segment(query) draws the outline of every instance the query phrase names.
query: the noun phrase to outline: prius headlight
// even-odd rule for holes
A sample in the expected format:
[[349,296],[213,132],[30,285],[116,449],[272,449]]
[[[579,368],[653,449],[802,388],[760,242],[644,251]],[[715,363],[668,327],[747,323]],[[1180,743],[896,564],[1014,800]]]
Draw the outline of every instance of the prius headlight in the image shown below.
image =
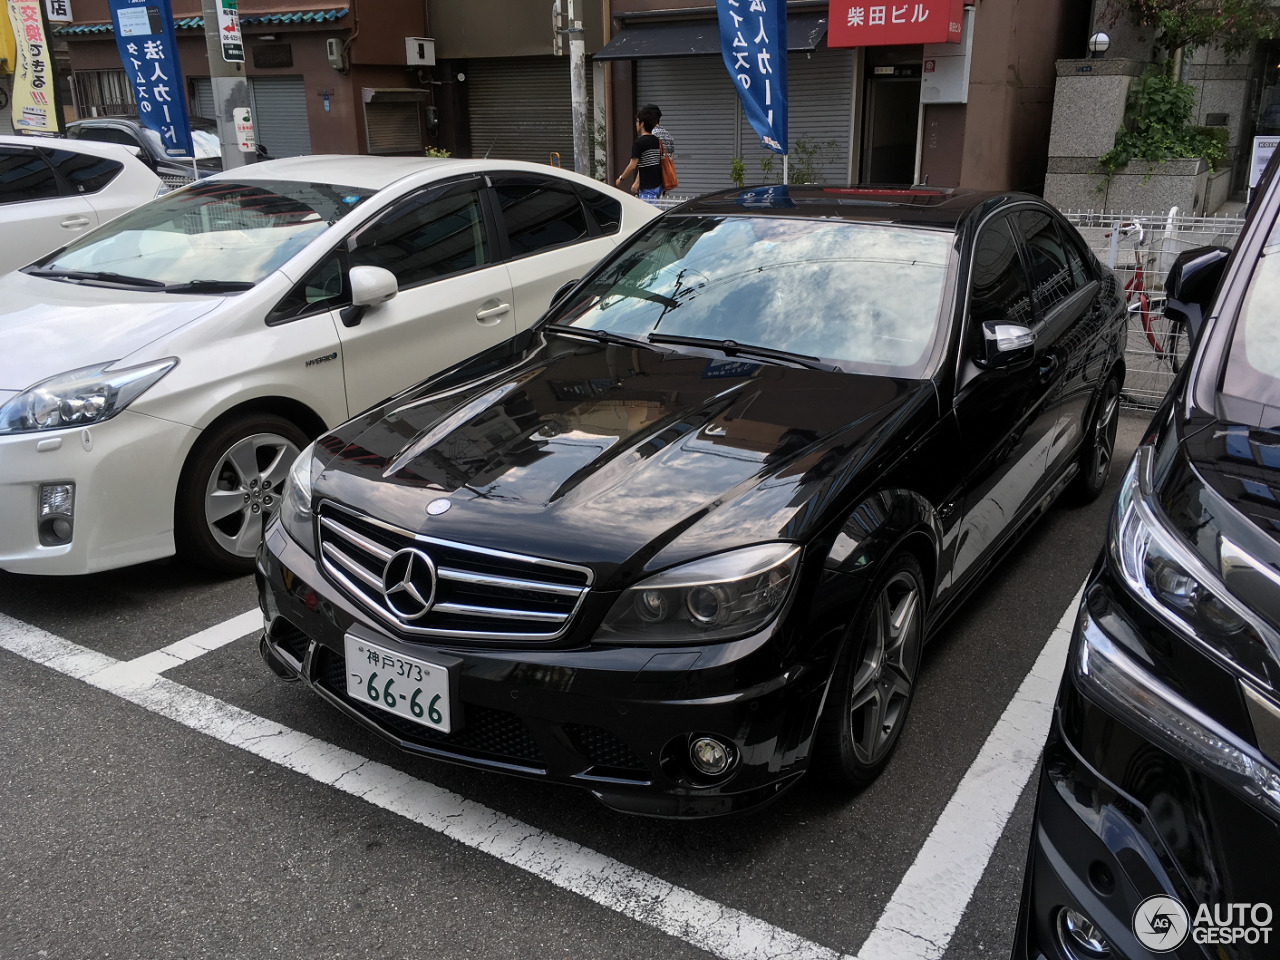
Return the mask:
[[114,361],[66,372],[37,383],[0,406],[0,434],[9,434],[80,427],[102,422],[116,415],[178,364],[177,358],[168,358],[142,365],[112,370]]
[[1127,586],[1168,624],[1187,638],[1210,649],[1262,683],[1268,685],[1269,648],[1280,651],[1280,637],[1226,588],[1221,579],[1165,522],[1152,497],[1150,479],[1152,448],[1140,447],[1125,478],[1117,503],[1109,546],[1112,559]]
[[644,644],[694,643],[736,638],[756,632],[776,617],[793,590],[801,548],[792,543],[770,543],[729,551],[672,568],[625,589],[598,630],[600,639],[609,642]]
[[313,442],[304,449],[295,460],[285,480],[281,496],[280,515],[282,523],[287,533],[312,556],[316,556],[316,545],[314,527],[314,515],[311,507],[313,482],[319,466],[314,457],[316,443]]

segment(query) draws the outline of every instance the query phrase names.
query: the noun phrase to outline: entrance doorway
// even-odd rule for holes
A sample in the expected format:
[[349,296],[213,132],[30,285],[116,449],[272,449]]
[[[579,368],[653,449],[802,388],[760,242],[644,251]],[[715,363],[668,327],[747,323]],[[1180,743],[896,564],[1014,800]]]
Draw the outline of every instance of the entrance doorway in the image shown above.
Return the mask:
[[[917,67],[909,72],[916,75],[874,75],[868,78],[862,180],[866,183],[909,185],[914,182],[916,161],[921,82]],[[897,71],[907,72],[900,66]]]

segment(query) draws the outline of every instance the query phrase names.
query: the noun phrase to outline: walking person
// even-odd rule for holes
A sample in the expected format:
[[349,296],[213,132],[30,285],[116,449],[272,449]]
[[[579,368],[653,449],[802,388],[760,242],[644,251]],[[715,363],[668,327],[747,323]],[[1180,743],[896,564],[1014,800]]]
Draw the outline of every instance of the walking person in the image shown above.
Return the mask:
[[652,132],[657,123],[657,108],[647,104],[638,111],[635,123],[637,136],[633,144],[630,162],[615,182],[615,186],[622,187],[623,181],[635,174],[635,193],[641,199],[654,202],[662,195],[661,153],[662,149],[661,141]]
[[653,111],[655,122],[652,132],[661,142],[666,154],[674,159],[676,151],[674,138],[666,128],[661,125],[662,111],[654,104],[648,104],[643,109]]

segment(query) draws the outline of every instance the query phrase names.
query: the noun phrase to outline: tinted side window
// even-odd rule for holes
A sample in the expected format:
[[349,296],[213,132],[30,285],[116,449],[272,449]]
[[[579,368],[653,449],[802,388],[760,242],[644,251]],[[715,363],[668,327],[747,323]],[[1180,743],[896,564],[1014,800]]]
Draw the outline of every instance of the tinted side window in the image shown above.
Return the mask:
[[1030,292],[1011,226],[1007,217],[1001,217],[990,222],[981,232],[974,254],[972,273],[970,311],[970,327],[976,332],[985,321],[1006,322],[1030,326],[1032,322]]
[[586,216],[573,189],[550,181],[539,181],[532,178],[521,178],[519,182],[504,178],[493,178],[494,190],[506,224],[512,257],[521,257],[552,247],[560,246],[585,238],[588,233]]
[[51,198],[59,195],[59,187],[55,174],[45,159],[34,150],[15,148],[0,148],[0,203],[12,203]]
[[77,193],[92,193],[100,190],[113,180],[123,169],[123,165],[120,161],[62,150],[49,150],[49,157],[52,164]]
[[265,320],[270,325],[319,312],[338,308],[350,302],[344,258],[340,251],[335,251],[325,258],[276,305]]
[[75,138],[95,141],[122,144],[126,146],[137,148],[142,146],[138,139],[123,128],[93,126],[76,128]]
[[608,235],[617,233],[620,229],[622,206],[619,200],[592,189],[579,186],[580,195],[587,206],[603,234]]
[[1018,221],[1026,240],[1034,294],[1042,315],[1048,314],[1054,306],[1079,289],[1078,274],[1074,273],[1053,217],[1046,211],[1026,210],[1018,213]]
[[490,259],[477,181],[467,181],[428,189],[403,200],[358,234],[351,255],[352,264],[384,267],[395,274],[401,289],[482,266]]

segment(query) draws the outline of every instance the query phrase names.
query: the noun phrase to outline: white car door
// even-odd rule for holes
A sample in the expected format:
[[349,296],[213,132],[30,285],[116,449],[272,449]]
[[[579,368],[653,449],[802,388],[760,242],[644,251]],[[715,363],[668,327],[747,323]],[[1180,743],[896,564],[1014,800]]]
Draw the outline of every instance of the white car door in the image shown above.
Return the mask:
[[339,321],[349,411],[353,415],[440,370],[511,337],[516,331],[509,274],[494,250],[491,227],[482,202],[483,178],[472,176],[426,187],[389,208],[351,238],[347,255],[350,265],[372,265],[390,270],[398,278],[399,292],[389,301],[365,310],[353,327]]
[[98,223],[97,215],[86,199],[80,196],[62,195],[57,177],[47,161],[34,147],[0,145],[0,274],[20,267],[69,242]]
[[511,278],[516,329],[523,330],[533,325],[547,309],[556,291],[568,281],[580,279],[601,259],[613,250],[616,231],[610,236],[603,235],[600,226],[589,220],[574,186],[566,181],[524,172],[492,173],[489,178],[507,240],[508,271]]

